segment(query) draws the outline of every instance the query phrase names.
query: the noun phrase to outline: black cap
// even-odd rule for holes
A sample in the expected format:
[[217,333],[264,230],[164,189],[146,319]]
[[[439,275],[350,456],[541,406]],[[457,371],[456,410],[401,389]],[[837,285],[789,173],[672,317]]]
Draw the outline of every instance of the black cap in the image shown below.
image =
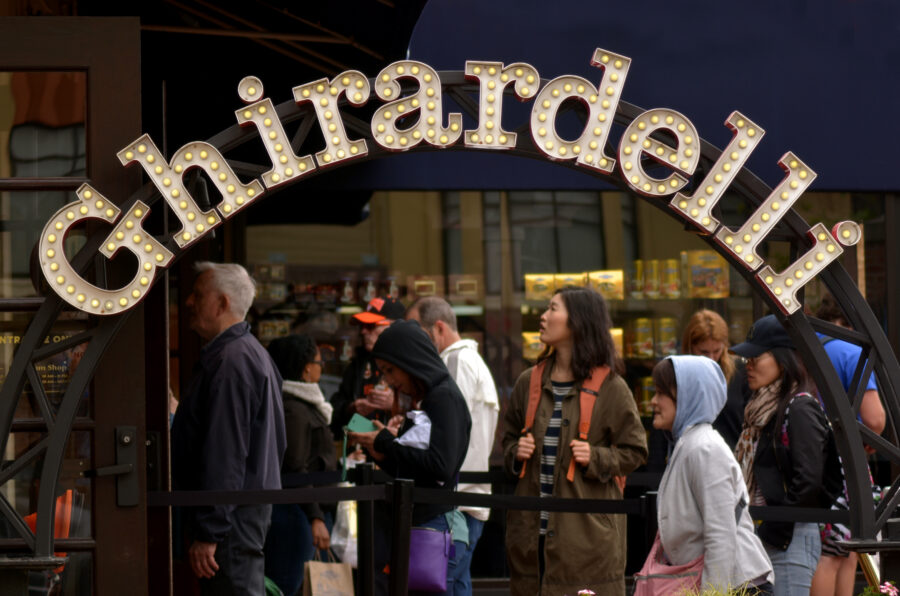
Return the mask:
[[795,349],[795,345],[782,325],[774,315],[768,315],[758,320],[752,325],[744,342],[731,347],[729,351],[746,358],[754,358],[774,348],[781,347]]
[[365,311],[357,314],[353,316],[353,320],[359,323],[366,324],[386,324],[390,321],[404,319],[406,309],[400,301],[391,296],[380,298],[374,298],[368,304]]

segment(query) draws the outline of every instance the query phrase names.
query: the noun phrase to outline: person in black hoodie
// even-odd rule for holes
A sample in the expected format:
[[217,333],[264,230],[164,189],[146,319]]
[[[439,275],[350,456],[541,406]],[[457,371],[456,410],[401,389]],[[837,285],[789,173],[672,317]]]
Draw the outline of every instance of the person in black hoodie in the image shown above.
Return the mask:
[[[459,473],[468,448],[471,420],[465,400],[424,330],[414,321],[398,321],[383,331],[372,351],[376,364],[396,394],[406,394],[411,398],[413,409],[406,417],[394,416],[386,426],[375,420],[377,431],[365,433],[350,433],[350,439],[361,444],[384,471],[392,476],[413,479],[416,487],[454,491]],[[450,505],[415,504],[412,515],[412,524],[441,530],[452,529],[455,542],[463,542],[455,547],[457,558],[463,554],[467,540],[464,517]],[[390,511],[383,510],[376,514],[376,588],[379,593],[386,593],[387,575],[381,572],[388,561],[390,550]],[[447,593],[452,594],[456,560],[451,560],[448,570]]]

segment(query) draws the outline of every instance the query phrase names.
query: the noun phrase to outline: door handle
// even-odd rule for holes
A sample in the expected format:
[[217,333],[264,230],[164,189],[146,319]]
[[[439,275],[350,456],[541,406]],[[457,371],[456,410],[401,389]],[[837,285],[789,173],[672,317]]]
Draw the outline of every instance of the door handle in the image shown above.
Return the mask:
[[137,465],[137,455],[136,426],[119,426],[115,428],[116,438],[116,464],[85,471],[83,475],[87,477],[95,477],[116,476],[117,505],[121,507],[129,507],[139,505],[139,495],[138,476],[136,471]]

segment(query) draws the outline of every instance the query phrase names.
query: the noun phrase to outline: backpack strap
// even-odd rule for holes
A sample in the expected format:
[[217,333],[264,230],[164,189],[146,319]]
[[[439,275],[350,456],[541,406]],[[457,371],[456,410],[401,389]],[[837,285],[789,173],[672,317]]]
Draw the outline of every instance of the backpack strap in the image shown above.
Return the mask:
[[[540,362],[533,368],[530,379],[528,401],[526,412],[525,425],[521,432],[521,436],[524,436],[532,431],[537,408],[539,404],[542,390],[542,378],[546,360]],[[522,462],[522,468],[518,478],[524,478],[526,470],[526,462]]]
[[[587,441],[590,428],[593,408],[596,400],[599,395],[600,387],[607,377],[610,371],[609,366],[602,366],[591,369],[591,376],[583,382],[580,392],[580,413],[578,429],[578,440]],[[570,482],[574,481],[575,461],[574,456],[570,461],[566,477]]]

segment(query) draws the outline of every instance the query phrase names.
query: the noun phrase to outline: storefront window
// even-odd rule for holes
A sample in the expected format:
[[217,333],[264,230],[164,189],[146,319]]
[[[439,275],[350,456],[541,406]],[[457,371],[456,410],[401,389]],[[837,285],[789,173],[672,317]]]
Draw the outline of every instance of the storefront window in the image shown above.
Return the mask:
[[0,109],[4,116],[0,120],[0,138],[8,139],[6,146],[0,146],[0,178],[43,177],[85,177],[86,73],[77,71],[57,72],[32,71],[0,72]]
[[[31,269],[37,258],[36,249],[43,226],[53,213],[66,204],[72,202],[75,193],[62,191],[0,191],[0,298],[18,298],[38,295],[47,293],[38,289],[44,283],[38,269]],[[75,230],[66,236],[64,248],[70,259],[84,243],[84,230]]]

